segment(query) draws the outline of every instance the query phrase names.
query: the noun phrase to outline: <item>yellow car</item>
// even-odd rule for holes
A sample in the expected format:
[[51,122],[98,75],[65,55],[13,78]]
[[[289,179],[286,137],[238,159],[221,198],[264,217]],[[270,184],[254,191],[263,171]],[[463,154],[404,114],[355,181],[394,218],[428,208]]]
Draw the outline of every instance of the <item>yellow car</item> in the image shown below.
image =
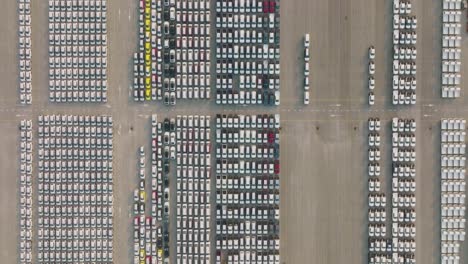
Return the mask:
[[146,253],[144,249],[141,249],[140,252],[140,260],[143,260],[143,262],[146,256]]
[[151,32],[151,20],[147,19],[145,21],[145,29],[147,32]]
[[151,54],[151,43],[147,42],[146,44],[145,42],[145,53],[147,54]]
[[163,252],[163,250],[162,249],[158,249],[158,250],[157,254],[158,252],[158,257],[161,258],[162,258]]
[[151,0],[145,0],[145,6],[151,6]]
[[146,200],[146,192],[144,191],[140,191],[139,196],[140,194],[140,199],[144,201]]
[[151,100],[151,89],[147,89],[146,88],[145,93],[146,100]]
[[145,57],[145,62],[146,66],[150,67],[151,65],[151,56],[150,54],[146,54]]

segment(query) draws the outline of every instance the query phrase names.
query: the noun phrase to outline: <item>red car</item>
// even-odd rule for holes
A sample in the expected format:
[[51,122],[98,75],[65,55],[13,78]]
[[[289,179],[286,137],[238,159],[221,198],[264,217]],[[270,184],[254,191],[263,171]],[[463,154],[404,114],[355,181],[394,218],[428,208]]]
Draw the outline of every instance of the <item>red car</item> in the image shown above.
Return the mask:
[[269,7],[267,6],[269,6],[268,2],[270,1],[263,1],[263,6],[262,4],[263,9],[263,13],[268,13],[269,11]]
[[268,143],[274,143],[275,141],[275,137],[273,132],[268,132]]
[[279,160],[275,160],[274,167],[274,172],[275,174],[279,174],[280,170],[280,167]]
[[275,9],[276,3],[275,1],[270,1],[269,6],[269,12],[271,13],[275,13]]
[[148,227],[146,228],[151,227],[152,221],[151,222],[151,217],[146,217],[145,226]]
[[157,200],[157,191],[152,191],[152,200],[155,201]]
[[151,264],[152,262],[152,256],[146,256],[146,260],[145,264]]

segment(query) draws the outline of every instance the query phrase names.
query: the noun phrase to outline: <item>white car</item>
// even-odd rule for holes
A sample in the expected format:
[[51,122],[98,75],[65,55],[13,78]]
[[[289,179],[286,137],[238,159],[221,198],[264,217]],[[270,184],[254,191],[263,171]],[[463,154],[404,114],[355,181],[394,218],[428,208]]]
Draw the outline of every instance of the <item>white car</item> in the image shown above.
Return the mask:
[[368,175],[371,176],[375,176],[375,167],[377,166],[373,165],[375,164],[369,163],[368,168]]
[[371,194],[370,193],[368,198],[369,203],[369,207],[374,207],[375,205],[375,196]]
[[309,93],[310,92],[306,91],[304,93],[304,104],[307,105],[309,104]]
[[413,105],[416,104],[416,93],[412,92],[414,93],[411,93],[411,102],[409,102]]
[[369,185],[368,188],[369,192],[374,192],[375,190],[375,181],[373,179],[369,179],[368,184]]
[[398,90],[393,90],[392,102],[394,105],[398,104],[399,95]]
[[375,50],[374,46],[370,46],[368,51],[368,55],[370,60],[374,60],[375,58]]
[[369,131],[374,131],[376,130],[375,125],[375,119],[373,118],[369,118],[368,121]]
[[368,152],[368,159],[369,161],[373,161],[377,160],[375,158],[375,153],[373,149],[369,149]]
[[410,130],[411,132],[415,132],[416,130],[416,121],[413,119],[411,119],[410,122]]
[[369,73],[370,75],[374,75],[375,73],[375,65],[374,61],[370,61],[369,64]]
[[304,40],[304,46],[305,48],[309,48],[310,44],[310,37],[308,33],[306,35],[305,33]]
[[275,91],[275,105],[278,105],[276,106],[280,105],[280,93],[279,91]]
[[368,142],[369,146],[375,146],[375,135],[371,133],[368,135]]
[[380,161],[380,149],[378,148],[376,148],[372,151],[374,151],[374,156],[376,161]]
[[380,125],[381,127],[380,123],[380,119],[379,118],[375,118],[374,122],[375,120],[375,131],[380,131]]
[[369,76],[368,80],[368,84],[369,90],[374,90],[375,86],[375,80],[373,76]]
[[376,163],[375,166],[375,176],[378,176],[376,177],[380,176],[380,167],[379,163]]
[[304,74],[306,77],[309,76],[309,64],[307,61],[304,65]]
[[369,105],[374,105],[375,103],[375,96],[373,92],[371,92],[373,91],[369,92]]

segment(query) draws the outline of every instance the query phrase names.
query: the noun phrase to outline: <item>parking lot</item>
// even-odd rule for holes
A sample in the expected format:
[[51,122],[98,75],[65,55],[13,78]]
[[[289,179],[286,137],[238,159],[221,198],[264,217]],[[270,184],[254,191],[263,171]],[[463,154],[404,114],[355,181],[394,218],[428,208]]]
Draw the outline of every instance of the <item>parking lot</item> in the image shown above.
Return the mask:
[[[146,144],[149,151],[150,118],[153,113],[166,117],[187,114],[212,115],[233,112],[247,114],[262,112],[281,114],[281,250],[281,263],[365,263],[367,255],[367,133],[366,126],[368,117],[380,117],[382,124],[381,139],[382,175],[391,175],[391,142],[390,125],[392,117],[414,118],[418,124],[416,153],[417,211],[416,258],[418,263],[438,263],[440,256],[440,165],[440,118],[445,117],[468,118],[466,78],[461,78],[461,98],[454,101],[440,98],[441,38],[441,6],[439,1],[413,0],[413,8],[418,19],[417,100],[416,107],[391,107],[391,1],[345,0],[318,1],[318,0],[281,1],[281,105],[276,109],[216,106],[213,99],[208,103],[179,101],[176,108],[168,108],[160,104],[135,104],[129,90],[133,80],[131,57],[137,48],[136,33],[138,19],[135,1],[115,0],[108,3],[108,103],[101,105],[57,105],[48,102],[47,62],[48,44],[47,1],[35,1],[32,6],[32,36],[33,106],[19,107],[17,83],[18,74],[17,51],[17,14],[15,1],[6,1],[0,12],[0,30],[6,36],[0,43],[0,56],[4,62],[0,68],[1,88],[4,96],[0,99],[0,128],[4,135],[1,140],[0,166],[3,172],[1,176],[0,230],[3,235],[0,239],[0,256],[5,263],[15,263],[17,239],[15,210],[18,201],[16,176],[18,165],[17,146],[18,124],[21,119],[32,119],[37,131],[37,116],[41,114],[112,115],[114,119],[114,263],[130,263],[133,259],[132,236],[132,194],[137,182],[135,176],[138,146]],[[310,102],[307,108],[303,106],[302,64],[303,38],[304,33],[310,33]],[[367,49],[371,44],[376,47],[376,103],[370,109],[367,105]],[[466,68],[468,47],[466,33],[462,32],[462,73]],[[385,177],[384,188],[391,188],[391,177]],[[468,263],[468,253],[461,256],[461,263]],[[464,242],[461,252],[468,252],[468,243]],[[37,171],[35,162],[33,171]]]

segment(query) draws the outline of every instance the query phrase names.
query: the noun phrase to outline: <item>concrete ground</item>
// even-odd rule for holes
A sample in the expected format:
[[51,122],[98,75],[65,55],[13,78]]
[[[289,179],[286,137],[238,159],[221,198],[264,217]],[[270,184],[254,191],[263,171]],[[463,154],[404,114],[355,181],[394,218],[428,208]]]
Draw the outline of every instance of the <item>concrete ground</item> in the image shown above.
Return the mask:
[[[129,263],[132,256],[131,239],[131,194],[136,185],[136,153],[138,146],[149,143],[149,116],[155,112],[161,117],[183,114],[203,114],[212,115],[222,112],[254,113],[261,112],[280,113],[282,122],[281,141],[281,263],[365,263],[367,255],[366,217],[367,188],[366,163],[367,145],[367,118],[378,117],[383,121],[382,142],[384,176],[390,181],[390,121],[392,117],[410,117],[417,120],[417,262],[426,264],[439,263],[440,212],[439,197],[440,118],[449,117],[468,118],[468,97],[462,88],[462,97],[456,100],[440,100],[440,39],[441,8],[440,0],[412,0],[415,13],[418,19],[418,105],[410,107],[395,107],[391,105],[391,1],[345,0],[309,0],[281,1],[281,106],[277,108],[251,107],[220,107],[211,102],[178,102],[176,107],[168,108],[156,103],[135,104],[128,94],[132,76],[131,59],[136,46],[136,1],[108,0],[109,80],[108,104],[52,104],[48,102],[47,51],[47,1],[32,1],[32,15],[33,105],[28,107],[18,106],[17,76],[17,24],[16,1],[5,1],[0,11],[2,39],[0,43],[0,72],[2,96],[0,100],[0,128],[2,132],[0,154],[0,234],[0,257],[3,263],[17,263],[17,220],[16,216],[18,163],[17,126],[20,120],[26,118],[35,120],[39,114],[110,114],[114,117],[115,224],[114,255],[115,263]],[[307,32],[311,34],[311,101],[309,106],[302,105],[302,35]],[[367,50],[370,45],[376,46],[376,106],[367,107]],[[464,34],[462,72],[466,72],[468,45]],[[462,263],[468,263],[468,255],[462,257]],[[468,242],[462,246],[468,253]],[[462,78],[462,87],[466,86],[466,79]]]

